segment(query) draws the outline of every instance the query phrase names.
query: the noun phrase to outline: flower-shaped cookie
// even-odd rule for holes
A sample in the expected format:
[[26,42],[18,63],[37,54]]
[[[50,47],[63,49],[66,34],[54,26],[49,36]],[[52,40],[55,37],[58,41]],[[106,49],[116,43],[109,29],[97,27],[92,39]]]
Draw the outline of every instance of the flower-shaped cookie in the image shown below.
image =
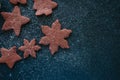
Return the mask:
[[69,37],[70,33],[72,33],[72,31],[67,29],[62,29],[61,31],[61,23],[60,25],[59,20],[57,20],[52,24],[52,28],[51,28],[48,26],[42,26],[42,31],[45,35],[46,36],[42,37],[39,43],[45,45],[51,44],[50,45],[50,47],[49,48],[52,54],[54,54],[57,50],[58,52],[58,47],[60,46],[62,48],[69,48],[68,41],[64,39],[68,37]]
[[36,52],[34,51],[39,51],[37,50],[41,49],[41,47],[37,45],[34,44],[36,43],[35,39],[34,39],[29,42],[28,40],[24,39],[24,46],[19,47],[19,50],[24,51],[24,58],[26,58],[30,55],[35,58],[36,58]]
[[37,10],[36,13],[37,17],[39,15],[45,14],[46,15],[50,15],[52,12],[52,8],[53,10],[56,6],[57,8],[57,3],[51,0],[34,0],[34,2],[33,9]]

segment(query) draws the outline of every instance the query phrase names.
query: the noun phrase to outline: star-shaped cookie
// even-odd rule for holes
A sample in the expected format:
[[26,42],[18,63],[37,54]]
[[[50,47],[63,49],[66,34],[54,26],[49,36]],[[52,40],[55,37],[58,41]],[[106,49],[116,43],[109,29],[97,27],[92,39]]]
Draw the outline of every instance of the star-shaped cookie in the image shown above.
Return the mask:
[[36,43],[35,39],[31,40],[30,42],[26,39],[24,39],[24,46],[19,47],[19,50],[24,51],[24,58],[26,58],[30,55],[34,58],[36,58],[36,52],[34,51],[39,51],[37,50],[41,49],[41,47],[37,45],[34,44]]
[[2,56],[0,58],[0,63],[6,63],[7,64],[9,68],[13,68],[14,64],[18,61],[22,59],[16,52],[16,46],[13,46],[13,47],[8,50],[9,49],[2,48],[0,49]]
[[2,30],[6,30],[4,31],[9,30],[13,29],[17,37],[18,36],[19,36],[22,25],[23,25],[29,22],[31,20],[29,18],[22,16],[21,17],[20,8],[17,6],[16,5],[12,13],[8,12],[1,12],[2,15],[5,20],[4,24],[3,25]]
[[62,48],[69,48],[68,41],[64,39],[68,37],[69,37],[70,33],[72,33],[72,30],[64,29],[61,30],[61,23],[60,25],[59,20],[57,20],[52,24],[52,28],[51,28],[48,26],[42,26],[42,31],[45,35],[46,36],[42,37],[39,43],[45,45],[46,45],[50,44],[49,48],[52,54],[54,54],[57,50],[58,52],[58,47],[60,46]]
[[18,4],[16,3],[26,4],[27,2],[27,0],[8,0],[13,4]]
[[45,14],[46,16],[52,14],[52,9],[56,8],[57,7],[57,3],[51,0],[34,0],[34,2],[33,9],[37,10],[36,13],[37,16]]

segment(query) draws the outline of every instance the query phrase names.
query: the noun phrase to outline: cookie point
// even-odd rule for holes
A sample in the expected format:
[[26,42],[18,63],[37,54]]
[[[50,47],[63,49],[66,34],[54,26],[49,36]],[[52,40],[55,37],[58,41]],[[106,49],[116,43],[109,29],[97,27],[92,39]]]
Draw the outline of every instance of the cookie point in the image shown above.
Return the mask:
[[39,44],[42,44],[42,41],[39,41]]
[[19,35],[20,34],[16,34],[17,38]]
[[28,22],[30,21],[30,18],[27,18]]
[[24,59],[28,57],[24,56]]
[[35,58],[36,58],[36,54],[35,56],[32,57]]
[[56,19],[56,22],[59,22],[59,19]]
[[68,45],[66,48],[70,48]]
[[55,53],[56,52],[52,51],[51,54],[54,55]]
[[37,39],[33,38],[34,41]]
[[15,49],[16,49],[16,46],[11,47]]
[[15,8],[19,8],[16,4]]
[[3,30],[5,30],[3,26],[2,29]]
[[14,65],[8,65],[9,68],[12,69]]
[[72,33],[72,30],[70,30],[70,33]]
[[42,29],[44,26],[45,25],[41,25]]
[[26,40],[28,39],[24,39],[24,41]]
[[36,16],[40,16],[41,14],[37,12],[35,14]]

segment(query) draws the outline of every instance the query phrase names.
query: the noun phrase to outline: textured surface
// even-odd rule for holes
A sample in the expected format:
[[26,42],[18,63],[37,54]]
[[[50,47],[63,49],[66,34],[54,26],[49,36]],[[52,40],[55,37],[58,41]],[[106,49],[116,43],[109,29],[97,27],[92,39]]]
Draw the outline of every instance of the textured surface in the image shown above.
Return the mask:
[[[35,59],[31,58],[31,57],[26,59],[19,62],[15,65],[14,69],[10,70],[6,65],[0,64],[0,80],[120,80],[119,76],[120,74],[120,41],[120,0],[53,0],[58,3],[59,6],[53,11],[53,14],[47,17],[45,16],[41,16],[37,17],[35,16],[35,12],[32,8],[33,6],[33,2],[32,0],[28,0],[28,4],[26,6],[19,4],[21,5],[19,5],[22,10],[22,15],[26,16],[31,18],[31,22],[23,27],[21,30],[21,35],[17,38],[13,32],[14,31],[7,31],[5,32],[0,30],[0,47],[10,48],[11,46],[15,45],[19,47],[24,44],[23,43],[23,39],[25,38],[32,41],[33,37],[37,39],[37,45],[39,40],[44,35],[41,31],[40,25],[50,25],[57,19],[59,19],[62,25],[62,28],[67,28],[72,30],[73,32],[69,38],[68,39],[70,47],[70,49],[61,49],[53,56],[51,56],[48,46],[42,46],[42,50],[40,50],[37,54],[37,58]],[[9,0],[0,0],[2,4],[2,11],[12,11],[13,7],[8,1]],[[3,19],[0,15],[0,28],[2,28],[3,20]],[[23,54],[19,51],[16,52],[21,55]]]

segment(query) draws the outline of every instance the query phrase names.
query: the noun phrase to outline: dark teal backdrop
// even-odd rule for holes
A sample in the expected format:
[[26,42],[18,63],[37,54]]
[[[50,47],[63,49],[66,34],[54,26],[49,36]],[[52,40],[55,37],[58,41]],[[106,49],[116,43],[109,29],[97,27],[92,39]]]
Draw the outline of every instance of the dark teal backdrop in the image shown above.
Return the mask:
[[[59,51],[53,56],[51,56],[48,46],[42,46],[41,44],[42,50],[38,51],[37,53],[37,57],[38,58],[34,59],[31,57],[28,58],[16,63],[13,69],[12,70],[8,68],[5,64],[0,64],[0,80],[120,80],[120,26],[120,0],[53,0],[58,3],[59,6],[55,9],[54,8],[53,14],[47,17],[43,15],[44,16],[38,16],[40,17],[35,16],[35,12],[32,8],[33,4],[33,0],[28,0],[28,1],[27,5],[23,5],[19,4],[19,6],[21,10],[22,15],[29,17],[31,19],[30,23],[27,24],[22,27],[20,36],[18,37],[17,38],[12,30],[8,31],[2,31],[1,29],[4,22],[3,18],[0,14],[0,47],[10,48],[11,47],[15,45],[19,47],[24,44],[23,43],[23,39],[25,38],[31,41],[34,37],[37,41],[37,45],[42,36],[44,36],[44,35],[41,31],[40,25],[50,25],[57,19],[59,19],[62,25],[62,28],[66,28],[74,30],[73,31],[73,32],[69,38],[67,40],[69,41],[70,49],[63,49],[59,48]],[[10,1],[8,0],[0,0],[2,6],[0,10],[1,11],[11,12],[12,11],[14,6],[8,2]],[[23,53],[18,50],[17,49],[17,53],[22,56]]]

